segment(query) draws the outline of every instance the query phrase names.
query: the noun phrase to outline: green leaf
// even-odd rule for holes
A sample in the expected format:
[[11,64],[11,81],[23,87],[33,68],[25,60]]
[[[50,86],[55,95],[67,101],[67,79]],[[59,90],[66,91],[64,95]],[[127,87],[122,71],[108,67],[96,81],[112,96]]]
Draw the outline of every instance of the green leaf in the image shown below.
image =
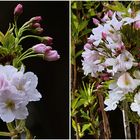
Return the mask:
[[72,109],[76,109],[77,108],[77,104],[80,97],[73,99],[71,105]]
[[72,119],[72,126],[76,132],[76,121],[75,123],[74,119]]
[[3,46],[3,47],[10,48],[14,47],[15,39],[13,32],[14,26],[11,28],[11,25],[9,25],[9,28],[6,33],[4,37],[2,42]]
[[0,41],[3,45],[4,35],[1,31],[0,33]]
[[77,107],[81,107],[79,106],[87,104],[86,102],[88,102],[84,99],[80,99],[77,103]]
[[78,32],[82,31],[83,29],[87,27],[88,23],[88,20],[84,20],[86,21],[82,21],[79,25],[78,28]]
[[87,112],[86,112],[81,109],[80,110],[81,115],[82,113],[81,117],[85,119],[90,120],[89,113],[88,109]]
[[75,56],[75,58],[76,58],[82,54],[83,50],[79,51],[78,51]]
[[82,31],[81,36],[80,34],[79,38],[83,37],[83,36],[88,34],[89,32],[90,34],[92,29],[84,29],[86,30]]
[[115,1],[115,3],[114,1],[115,5],[107,5],[108,8],[112,10],[122,12],[127,15],[129,14],[128,11],[128,10],[121,2]]
[[73,2],[71,8],[73,9],[77,9],[77,2]]
[[96,14],[94,10],[95,9],[89,9],[88,12],[90,16],[95,16]]
[[82,127],[82,132],[83,132],[88,129],[89,129],[89,128],[91,125],[91,123],[87,124],[84,124]]

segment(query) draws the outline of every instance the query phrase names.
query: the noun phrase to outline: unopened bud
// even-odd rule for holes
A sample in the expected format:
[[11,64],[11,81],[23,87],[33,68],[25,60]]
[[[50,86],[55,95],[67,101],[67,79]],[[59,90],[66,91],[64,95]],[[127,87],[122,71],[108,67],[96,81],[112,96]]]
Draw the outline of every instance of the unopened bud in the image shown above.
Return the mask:
[[40,23],[34,23],[32,24],[31,25],[32,28],[37,28],[41,27]]
[[45,60],[50,61],[55,61],[59,59],[60,57],[60,56],[56,50],[48,50],[50,51],[46,51],[44,57]]
[[44,36],[46,37],[42,37],[42,43],[46,44],[47,45],[52,45],[53,44],[52,41],[53,43],[53,38],[48,36]]
[[43,19],[42,18],[41,16],[37,16],[30,19],[30,21],[34,23],[39,22]]
[[14,15],[17,16],[21,15],[23,12],[23,6],[20,4],[19,4],[15,7],[14,11]]
[[93,19],[93,23],[96,25],[98,25],[100,22],[98,19],[94,18],[91,19]]
[[113,11],[110,10],[106,13],[108,13],[108,17],[112,17],[113,15]]
[[45,52],[50,50],[53,49],[49,46],[44,45],[46,44],[41,43],[39,44],[37,44],[32,47],[33,51],[36,53],[46,54],[45,53]]
[[92,45],[88,43],[87,42],[84,46],[84,49],[92,49]]
[[34,30],[34,31],[36,34],[40,34],[44,31],[43,28],[39,27]]
[[105,40],[106,40],[107,34],[104,32],[102,32],[102,39]]
[[134,24],[134,28],[138,30],[139,28],[140,30],[140,20],[136,21]]

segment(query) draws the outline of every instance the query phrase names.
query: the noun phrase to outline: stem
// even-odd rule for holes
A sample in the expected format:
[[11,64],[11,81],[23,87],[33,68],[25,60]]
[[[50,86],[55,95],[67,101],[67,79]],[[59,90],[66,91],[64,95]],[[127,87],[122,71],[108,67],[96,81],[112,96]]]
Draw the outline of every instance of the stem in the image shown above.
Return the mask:
[[134,125],[135,127],[135,137],[136,139],[140,139],[140,124],[139,123]]
[[27,53],[31,51],[32,52],[34,51],[30,48],[28,49],[19,56],[19,58],[21,58],[26,54],[27,56]]
[[111,136],[110,128],[108,118],[106,112],[104,110],[104,104],[103,97],[101,93],[97,93],[97,94],[99,101],[100,108],[102,115],[103,121],[104,133],[104,137],[105,139],[109,139]]
[[10,132],[14,130],[15,130],[13,122],[9,123],[6,124],[8,129]]
[[123,108],[122,112],[123,116],[123,123],[124,127],[125,139],[131,139],[130,125],[129,125],[128,112],[127,114],[128,110],[128,103],[125,101],[123,101]]
[[[73,60],[74,62],[73,66],[72,64],[71,67],[72,71],[71,69],[72,73],[72,82],[73,80],[72,84],[72,88],[73,98],[75,98],[75,97],[74,93],[75,94],[77,79],[77,72],[76,59]],[[77,140],[80,139],[79,133],[78,126],[77,116],[75,114],[74,118],[76,125],[76,138]],[[75,56],[75,44],[72,45],[73,49],[72,47],[73,51],[73,55]]]
[[23,40],[30,37],[31,38],[36,38],[40,40],[42,39],[42,37],[34,35],[25,35],[27,36],[23,36],[19,41],[19,43]]
[[77,123],[78,125],[77,116],[75,114],[74,118],[76,125],[76,139],[79,140],[80,139],[78,127]]
[[35,55],[31,55],[24,57],[22,57],[19,61],[18,59],[17,64],[21,61],[24,60],[28,58],[35,57],[40,56],[38,57],[43,57],[45,55],[43,54],[33,54]]
[[0,136],[7,136],[11,137],[11,134],[8,132],[0,132]]

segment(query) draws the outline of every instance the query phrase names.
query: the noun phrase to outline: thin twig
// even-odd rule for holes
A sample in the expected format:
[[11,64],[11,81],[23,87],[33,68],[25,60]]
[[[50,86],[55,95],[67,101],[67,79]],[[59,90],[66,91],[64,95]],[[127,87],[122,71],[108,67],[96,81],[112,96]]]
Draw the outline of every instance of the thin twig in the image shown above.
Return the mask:
[[128,103],[125,101],[123,101],[123,107],[122,111],[123,117],[123,123],[124,127],[125,139],[131,139],[130,125],[129,122],[128,115],[127,111],[128,113]]
[[98,92],[97,94],[99,101],[100,108],[102,115],[103,121],[104,135],[105,140],[106,139],[110,139],[111,138],[111,134],[110,129],[108,118],[106,112],[104,110],[104,103],[102,94]]

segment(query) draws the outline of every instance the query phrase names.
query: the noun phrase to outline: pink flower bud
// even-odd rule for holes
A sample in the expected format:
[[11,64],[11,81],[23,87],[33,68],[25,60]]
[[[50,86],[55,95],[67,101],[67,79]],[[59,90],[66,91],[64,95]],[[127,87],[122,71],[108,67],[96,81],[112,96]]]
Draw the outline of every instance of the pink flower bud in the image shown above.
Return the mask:
[[100,75],[102,80],[106,81],[110,79],[109,77],[111,76],[107,73],[103,73]]
[[138,30],[139,28],[140,30],[140,20],[136,21],[134,24],[134,28]]
[[101,22],[97,19],[95,18],[94,18],[92,18],[94,24],[97,25]]
[[32,26],[30,27],[35,28],[40,28],[42,26],[38,23],[34,23],[30,25]]
[[60,57],[60,56],[56,50],[48,50],[50,51],[46,51],[44,57],[45,60],[50,61],[55,61],[59,59]]
[[109,17],[112,17],[113,15],[113,11],[109,10],[107,13]]
[[38,44],[32,47],[32,48],[35,53],[38,53],[45,54],[45,52],[50,50],[53,49],[49,46],[44,45],[46,44],[41,43],[39,44]]
[[92,49],[92,45],[88,43],[87,42],[84,46],[84,49]]
[[122,52],[125,48],[125,47],[123,43],[119,44],[116,46],[116,53],[118,54],[122,53]]
[[53,43],[52,44],[53,38],[52,37],[46,36],[44,37],[42,37],[42,42],[47,45],[52,45]]
[[102,39],[105,40],[106,40],[107,34],[104,32],[102,32]]
[[44,31],[43,28],[39,27],[34,30],[34,31],[36,34],[40,34]]
[[20,4],[19,4],[15,7],[14,11],[14,15],[20,16],[18,15],[21,15],[23,12],[23,6]]
[[42,18],[41,16],[37,16],[32,18],[31,17],[30,21],[36,23],[34,22],[39,22],[43,19]]

